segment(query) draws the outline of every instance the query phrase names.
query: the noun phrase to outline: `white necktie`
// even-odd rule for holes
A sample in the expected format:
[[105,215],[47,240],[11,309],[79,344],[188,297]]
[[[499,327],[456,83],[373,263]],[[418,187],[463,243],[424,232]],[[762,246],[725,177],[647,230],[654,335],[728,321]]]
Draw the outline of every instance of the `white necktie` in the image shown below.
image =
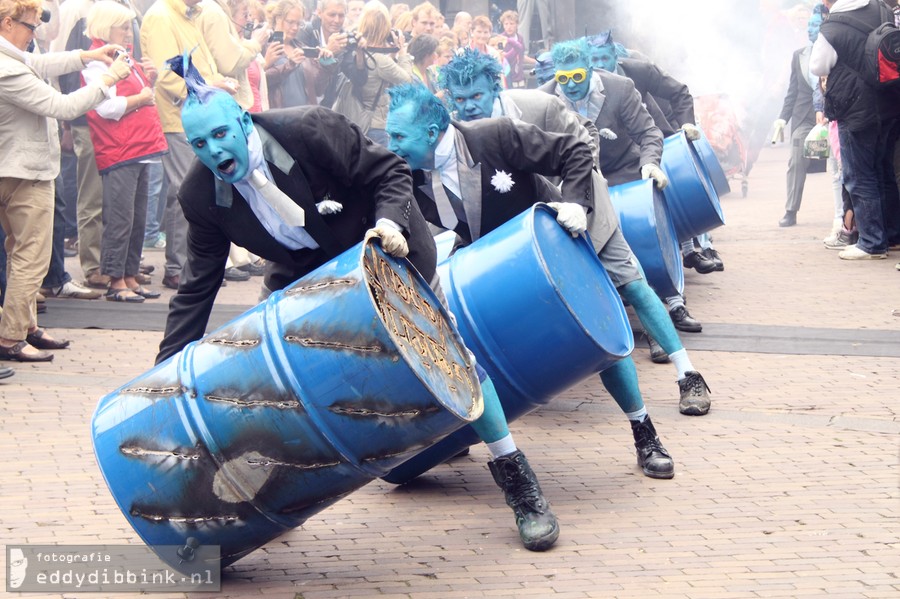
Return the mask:
[[288,226],[295,227],[305,227],[305,214],[304,210],[285,194],[273,183],[269,181],[265,175],[259,169],[255,169],[251,174],[250,179],[250,183],[260,194],[269,205]]

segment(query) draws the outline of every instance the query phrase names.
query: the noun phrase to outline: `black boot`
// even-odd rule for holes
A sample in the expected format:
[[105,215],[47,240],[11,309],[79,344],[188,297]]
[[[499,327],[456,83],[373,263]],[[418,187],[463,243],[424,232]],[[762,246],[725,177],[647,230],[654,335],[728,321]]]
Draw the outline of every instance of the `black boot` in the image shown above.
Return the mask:
[[698,416],[705,415],[710,410],[711,402],[708,394],[709,388],[702,376],[699,372],[693,371],[688,371],[685,378],[679,381],[680,398],[679,409],[681,414],[687,415]]
[[694,250],[683,257],[683,264],[684,268],[694,268],[698,273],[707,274],[716,270],[716,266],[714,262],[710,260],[698,251]]
[[497,485],[503,490],[507,504],[511,507],[514,512],[520,536],[526,549],[533,551],[543,551],[549,549],[557,540],[559,533],[559,526],[549,504],[543,496],[538,481],[525,456],[520,450],[487,463]]
[[685,306],[678,306],[668,311],[670,316],[676,329],[685,332],[696,332],[698,333],[702,331],[702,324],[697,320],[693,318],[687,310]]
[[652,362],[660,364],[668,363],[669,359],[668,355],[655,339],[653,339],[650,335],[645,333],[646,338],[647,338],[650,350],[650,355]]
[[779,227],[788,227],[796,225],[796,211],[787,211],[783,217],[779,222]]
[[711,248],[707,248],[701,251],[701,252],[705,257],[713,262],[715,266],[715,270],[720,272],[724,270],[724,264],[719,254],[715,249]]
[[671,457],[661,443],[648,415],[643,422],[634,420],[630,421],[635,443],[638,464],[642,469],[645,475],[652,478],[667,479],[674,478],[674,463]]

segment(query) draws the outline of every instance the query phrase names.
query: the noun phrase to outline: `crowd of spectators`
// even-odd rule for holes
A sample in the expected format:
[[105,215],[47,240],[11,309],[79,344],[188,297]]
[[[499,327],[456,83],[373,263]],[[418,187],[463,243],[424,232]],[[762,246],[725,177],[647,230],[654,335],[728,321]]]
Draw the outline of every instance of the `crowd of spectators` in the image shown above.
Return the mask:
[[[504,88],[537,87],[533,73],[554,77],[550,49],[528,41],[533,19],[547,29],[545,2],[519,2],[523,17],[513,9],[480,16],[462,12],[444,16],[432,2],[410,4],[335,0],[63,0],[0,0],[0,152],[0,219],[6,254],[0,278],[3,310],[0,322],[0,359],[47,360],[68,342],[53,340],[36,326],[41,296],[140,303],[161,295],[149,287],[151,268],[142,266],[143,250],[166,250],[162,285],[177,290],[185,260],[187,226],[176,196],[194,157],[181,125],[180,111],[185,95],[185,82],[168,68],[167,61],[188,51],[205,81],[232,94],[241,107],[251,112],[305,105],[332,106],[347,88],[368,113],[367,133],[374,142],[387,145],[388,88],[417,81],[451,105],[439,81],[440,68],[466,47],[496,59]],[[859,244],[847,255],[856,259],[879,257],[900,246],[900,212],[895,171],[900,126],[893,95],[861,94],[865,102],[838,114],[829,98],[849,96],[846,54],[857,58],[861,37],[827,22],[812,54],[812,72],[831,76],[824,114],[848,125],[840,128],[847,206]],[[263,272],[261,260],[234,246],[225,280],[241,281]],[[825,1],[833,13],[871,10],[872,0]],[[65,271],[64,256],[77,256],[85,278],[76,283]]]

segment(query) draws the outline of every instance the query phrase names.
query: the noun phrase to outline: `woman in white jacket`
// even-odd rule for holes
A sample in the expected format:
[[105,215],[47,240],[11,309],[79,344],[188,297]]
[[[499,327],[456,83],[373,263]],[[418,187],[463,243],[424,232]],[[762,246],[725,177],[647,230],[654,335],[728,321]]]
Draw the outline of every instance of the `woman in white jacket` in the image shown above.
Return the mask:
[[[128,66],[123,59],[113,60],[117,46],[107,46],[88,52],[70,52],[36,55],[27,51],[40,24],[41,0],[0,0],[0,224],[7,236],[7,285],[3,302],[3,316],[0,320],[0,360],[51,361],[54,355],[44,350],[66,348],[69,342],[56,340],[36,326],[36,296],[48,268],[50,257],[54,198],[53,183],[59,171],[60,152],[56,119],[69,120],[88,111],[107,97],[109,87],[128,75]],[[111,64],[110,72],[96,82],[68,95],[62,94],[46,83],[45,79],[80,70],[93,59]]]

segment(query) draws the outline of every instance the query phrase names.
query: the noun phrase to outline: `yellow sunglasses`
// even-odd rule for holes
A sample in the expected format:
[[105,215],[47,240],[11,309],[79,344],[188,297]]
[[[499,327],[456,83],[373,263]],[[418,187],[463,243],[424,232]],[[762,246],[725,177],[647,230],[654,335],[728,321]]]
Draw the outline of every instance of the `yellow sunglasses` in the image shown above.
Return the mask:
[[554,78],[559,85],[566,85],[570,80],[577,84],[578,84],[586,80],[587,75],[587,71],[584,67],[567,71],[557,71]]

